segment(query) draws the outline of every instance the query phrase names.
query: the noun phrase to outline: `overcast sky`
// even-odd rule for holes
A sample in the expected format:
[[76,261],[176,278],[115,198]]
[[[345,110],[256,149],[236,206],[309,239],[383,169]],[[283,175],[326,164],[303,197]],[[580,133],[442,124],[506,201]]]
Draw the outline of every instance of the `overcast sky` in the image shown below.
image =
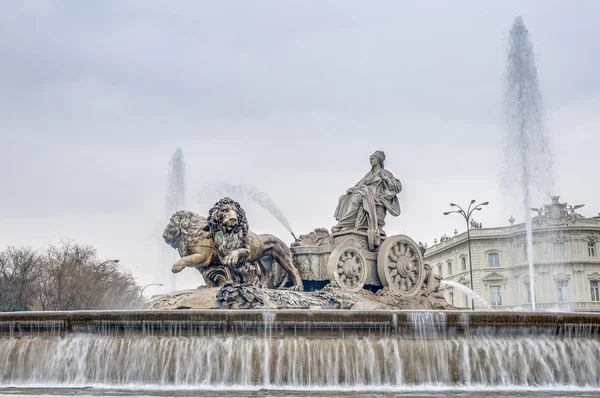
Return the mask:
[[[485,227],[505,225],[511,214],[524,221],[518,198],[503,193],[499,185],[503,159],[503,79],[508,31],[515,17],[521,14],[534,42],[557,170],[555,193],[571,204],[586,203],[581,213],[591,217],[600,211],[598,172],[600,165],[600,1],[252,1],[45,1],[5,0],[0,8],[0,246],[27,244],[37,248],[65,237],[97,247],[101,258],[118,258],[142,283],[171,282],[161,237],[166,179],[170,155],[181,146],[187,163],[188,208],[204,215],[217,197],[199,194],[203,185],[213,183],[251,184],[270,195],[286,215],[296,234],[334,225],[333,213],[339,196],[369,170],[368,156],[376,149],[386,151],[386,167],[403,182],[400,217],[386,219],[388,235],[402,232],[431,245],[434,237],[465,229],[459,217],[443,217],[449,202],[466,203],[472,198],[492,202],[478,217]],[[291,236],[271,215],[252,203],[243,202],[253,231],[274,233],[291,243]],[[177,275],[178,287],[196,286],[201,280],[194,270]]]

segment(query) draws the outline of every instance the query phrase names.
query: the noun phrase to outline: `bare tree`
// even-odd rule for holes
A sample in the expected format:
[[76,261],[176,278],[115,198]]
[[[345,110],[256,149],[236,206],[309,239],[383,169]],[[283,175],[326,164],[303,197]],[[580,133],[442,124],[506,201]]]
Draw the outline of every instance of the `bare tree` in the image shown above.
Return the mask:
[[9,311],[28,310],[30,300],[36,293],[37,286],[36,282],[37,276],[37,268],[39,265],[39,256],[35,251],[28,247],[9,247],[4,251],[0,253],[0,311]]
[[131,274],[114,262],[103,262],[97,258],[96,249],[87,245],[76,244],[66,239],[57,245],[52,245],[38,252],[27,247],[15,248],[10,247],[0,253],[0,311],[9,311],[35,309],[42,310],[129,309],[140,308],[142,301],[139,286]]

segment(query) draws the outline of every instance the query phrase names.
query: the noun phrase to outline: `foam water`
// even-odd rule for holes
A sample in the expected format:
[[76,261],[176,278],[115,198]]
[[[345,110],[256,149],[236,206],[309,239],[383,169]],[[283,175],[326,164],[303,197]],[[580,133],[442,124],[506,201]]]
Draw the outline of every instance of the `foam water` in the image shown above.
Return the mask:
[[[56,388],[85,387],[128,389],[163,389],[250,390],[254,389],[400,391],[430,387],[440,390],[542,390],[546,389],[600,391],[600,345],[597,322],[575,326],[572,321],[553,314],[529,317],[521,314],[455,313],[449,319],[445,313],[432,311],[383,313],[342,311],[329,322],[327,313],[320,317],[320,311],[299,316],[297,322],[291,321],[295,315],[291,310],[282,317],[274,311],[219,315],[201,327],[194,327],[190,320],[166,320],[164,315],[148,313],[134,316],[121,315],[118,324],[103,323],[97,315],[93,320],[77,315],[63,324],[50,325],[32,324],[25,332],[14,324],[5,329],[0,340],[0,382],[3,386]],[[201,320],[208,317],[201,313],[195,319]]]

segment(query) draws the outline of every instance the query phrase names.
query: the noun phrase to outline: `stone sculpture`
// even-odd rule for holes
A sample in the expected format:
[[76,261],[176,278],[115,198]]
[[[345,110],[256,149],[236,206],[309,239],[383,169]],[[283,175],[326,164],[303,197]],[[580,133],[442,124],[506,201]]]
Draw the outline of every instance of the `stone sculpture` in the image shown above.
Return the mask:
[[381,151],[376,151],[370,157],[371,170],[354,186],[348,189],[339,199],[339,203],[335,211],[334,216],[339,223],[332,228],[332,232],[337,232],[354,229],[367,230],[369,250],[375,251],[380,242],[380,235],[385,235],[383,229],[386,212],[397,217],[400,213],[400,207],[397,195],[402,189],[401,182],[393,176],[393,174],[384,168],[385,153]]
[[215,245],[215,250],[222,264],[229,266],[234,282],[249,283],[254,283],[262,274],[264,264],[261,260],[266,257],[270,257],[278,264],[291,276],[294,290],[302,290],[303,286],[298,270],[293,266],[291,253],[287,245],[277,237],[267,234],[257,235],[250,231],[245,212],[235,200],[227,197],[218,201],[209,212],[208,221]]
[[[338,223],[330,232],[324,228],[317,228],[295,240],[290,247],[273,235],[256,235],[249,230],[246,214],[238,202],[228,197],[220,200],[210,210],[207,219],[194,213],[181,211],[174,214],[163,236],[166,242],[178,250],[182,258],[171,269],[177,273],[186,267],[195,267],[201,271],[209,287],[174,297],[164,297],[148,307],[153,308],[208,308],[241,309],[280,308],[398,309],[443,309],[454,308],[445,301],[440,284],[441,279],[422,258],[428,246],[405,235],[386,236],[383,228],[386,214],[400,215],[400,208],[397,195],[402,189],[400,181],[384,168],[385,154],[379,150],[371,155],[371,170],[363,179],[340,198],[335,214]],[[272,289],[284,286],[287,281],[290,277],[295,291]],[[440,242],[450,240],[445,234]]]
[[214,252],[214,244],[207,219],[193,212],[184,210],[180,210],[171,216],[170,220],[163,233],[163,238],[166,243],[177,250],[181,258],[172,267],[172,272],[177,273],[188,267],[196,268],[202,275],[205,282],[208,287],[212,287],[221,286],[232,279],[229,269],[221,264]]
[[285,276],[279,269],[279,265],[291,278],[294,290],[302,290],[303,286],[298,271],[293,265],[290,251],[286,244],[275,236],[266,234],[258,235],[249,230],[244,210],[232,198],[223,198],[210,210],[208,219],[188,211],[179,211],[173,215],[163,234],[164,241],[179,251],[181,259],[173,265],[172,270],[175,274],[187,267],[197,268],[201,272],[208,286],[221,286],[227,282],[253,283],[260,282],[266,287],[281,287]]

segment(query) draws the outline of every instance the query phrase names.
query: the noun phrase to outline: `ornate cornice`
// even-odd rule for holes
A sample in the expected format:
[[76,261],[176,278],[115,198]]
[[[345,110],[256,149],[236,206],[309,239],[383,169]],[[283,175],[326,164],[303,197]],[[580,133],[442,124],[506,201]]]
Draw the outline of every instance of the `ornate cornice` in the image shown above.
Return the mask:
[[484,282],[485,286],[487,286],[492,283],[500,283],[504,285],[504,283],[505,285],[508,278],[503,275],[496,272],[493,272],[483,277],[482,280]]

